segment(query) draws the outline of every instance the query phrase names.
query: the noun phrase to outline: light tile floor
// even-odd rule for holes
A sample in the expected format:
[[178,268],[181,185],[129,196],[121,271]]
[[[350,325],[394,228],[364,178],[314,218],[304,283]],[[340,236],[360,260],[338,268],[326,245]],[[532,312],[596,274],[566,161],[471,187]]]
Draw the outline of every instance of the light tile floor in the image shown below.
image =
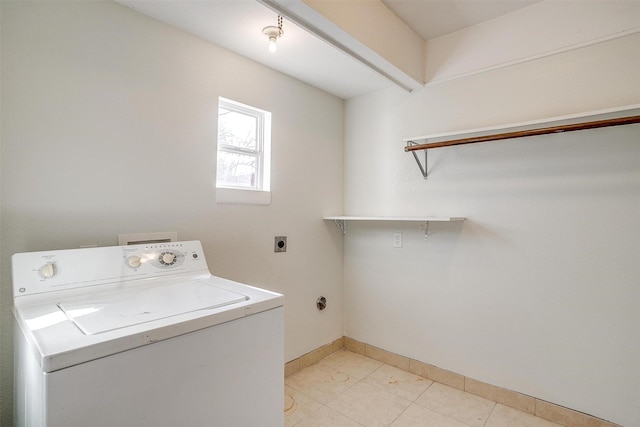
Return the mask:
[[424,378],[346,350],[341,350],[285,379],[285,427],[359,427],[363,426],[422,427],[559,427],[559,425],[477,396]]

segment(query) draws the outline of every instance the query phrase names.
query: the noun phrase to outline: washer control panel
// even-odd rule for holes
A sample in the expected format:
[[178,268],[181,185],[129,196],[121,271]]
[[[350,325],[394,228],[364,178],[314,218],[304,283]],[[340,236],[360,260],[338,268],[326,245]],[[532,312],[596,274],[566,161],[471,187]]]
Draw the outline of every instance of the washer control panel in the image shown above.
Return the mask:
[[12,267],[14,291],[14,297],[23,295],[133,280],[146,279],[180,273],[209,274],[202,247],[199,241],[189,241],[122,246],[90,248],[14,254],[12,258]]
[[[126,266],[133,269],[137,269],[146,264],[159,269],[169,269],[178,267],[183,265],[187,255],[182,249],[183,245],[181,243],[169,244],[163,244],[145,245],[145,251],[140,253],[134,253],[126,256],[125,261]],[[192,259],[196,260],[199,256],[196,251],[191,254]]]

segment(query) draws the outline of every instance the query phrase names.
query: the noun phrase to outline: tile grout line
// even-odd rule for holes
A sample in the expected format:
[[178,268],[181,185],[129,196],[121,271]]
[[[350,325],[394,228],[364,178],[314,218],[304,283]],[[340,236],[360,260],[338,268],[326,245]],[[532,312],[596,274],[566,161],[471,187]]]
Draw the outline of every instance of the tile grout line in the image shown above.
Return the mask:
[[[439,414],[447,418],[469,427],[474,427],[469,424],[455,417],[442,412],[438,409],[425,406],[415,402],[414,403],[420,407]],[[431,380],[432,384],[424,391],[426,392],[434,384],[440,384],[455,389],[455,388],[439,382]],[[483,427],[488,419],[488,416],[484,423],[483,422]],[[496,402],[492,401],[494,404],[494,409]],[[459,390],[465,393],[463,390]],[[423,393],[419,396],[422,396],[424,393]],[[493,413],[493,407],[491,411]]]
[[[365,425],[345,414],[324,404],[323,406],[328,409],[328,410],[333,411],[350,420],[361,426],[366,427]],[[335,400],[335,397],[334,399],[331,400]]]
[[398,414],[398,416],[393,419],[389,425],[390,426],[392,426],[407,410],[414,404],[416,403],[412,402],[407,407]]
[[[365,427],[367,427],[366,426],[349,416],[350,415],[345,414],[338,410],[330,407],[327,404],[332,401],[333,401],[339,398],[338,397],[352,388],[357,384],[362,381],[363,381],[364,378],[358,379],[357,380],[353,385],[342,391],[332,399],[327,402],[323,405],[326,407],[330,410],[334,411],[339,414],[353,421],[359,425]],[[344,372],[340,371],[336,369],[336,371],[337,371],[350,376],[350,375]],[[336,368],[331,368],[334,369]]]
[[[374,384],[365,383],[372,386],[385,393],[395,397],[409,402],[409,405],[398,414],[389,424],[390,426],[409,409],[411,405],[415,404],[415,400],[419,398],[424,392],[412,400],[406,399],[388,392],[381,387]],[[403,370],[402,369],[384,362],[380,366],[363,378],[362,381],[369,376],[386,366],[392,367]],[[432,385],[430,384],[427,389]],[[368,357],[367,355],[362,357]]]
[[494,402],[494,404],[492,408],[485,421],[484,422],[482,427],[485,427],[491,417],[496,409],[498,404],[498,402]]
[[[434,384],[434,381],[430,380],[428,380],[432,383],[428,385],[426,389],[411,401],[410,402],[409,406],[402,411],[391,423],[390,426],[402,416],[412,405],[416,405],[420,407],[422,407],[422,406],[415,402]],[[424,377],[414,374],[412,374],[423,378],[425,378]],[[400,369],[402,368],[397,368]]]

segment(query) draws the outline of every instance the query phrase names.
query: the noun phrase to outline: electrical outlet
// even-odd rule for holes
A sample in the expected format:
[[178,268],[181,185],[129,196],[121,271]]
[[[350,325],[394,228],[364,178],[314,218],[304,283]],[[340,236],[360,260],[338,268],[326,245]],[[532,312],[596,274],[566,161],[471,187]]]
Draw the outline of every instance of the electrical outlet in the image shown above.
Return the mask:
[[287,248],[287,237],[285,236],[275,236],[274,247],[274,251],[275,253],[282,252],[286,252]]
[[393,246],[395,248],[402,248],[402,233],[394,233]]

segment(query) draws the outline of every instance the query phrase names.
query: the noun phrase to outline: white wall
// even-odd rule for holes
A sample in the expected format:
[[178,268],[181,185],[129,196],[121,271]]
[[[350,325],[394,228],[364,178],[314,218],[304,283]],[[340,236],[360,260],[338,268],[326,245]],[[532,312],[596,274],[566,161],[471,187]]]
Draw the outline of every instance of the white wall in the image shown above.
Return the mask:
[[[215,274],[284,293],[286,297],[286,358],[292,359],[342,336],[342,237],[333,224],[324,223],[321,216],[343,211],[343,104],[342,100],[111,2],[2,2],[2,166],[2,236],[1,319],[2,426],[11,424],[12,364],[10,255],[16,252],[95,245],[116,245],[118,233],[177,231],[180,240],[201,239],[210,267]],[[215,201],[215,161],[217,101],[220,95],[273,112],[272,206],[218,205]],[[273,254],[273,236],[288,235],[288,253]],[[329,299],[328,310],[317,312],[315,301],[321,294]]]
[[[410,95],[394,88],[347,101],[345,120],[345,215],[447,215],[468,217],[464,224],[432,224],[428,241],[416,224],[349,223],[345,244],[345,335],[367,343],[489,383],[515,390],[631,427],[640,425],[640,311],[637,306],[640,296],[640,125],[629,126],[431,150],[429,154],[430,177],[424,181],[411,155],[403,151],[402,139],[420,135],[511,123],[640,103],[640,35],[636,34],[541,59],[428,86]],[[404,248],[393,249],[393,232],[404,232]]]

